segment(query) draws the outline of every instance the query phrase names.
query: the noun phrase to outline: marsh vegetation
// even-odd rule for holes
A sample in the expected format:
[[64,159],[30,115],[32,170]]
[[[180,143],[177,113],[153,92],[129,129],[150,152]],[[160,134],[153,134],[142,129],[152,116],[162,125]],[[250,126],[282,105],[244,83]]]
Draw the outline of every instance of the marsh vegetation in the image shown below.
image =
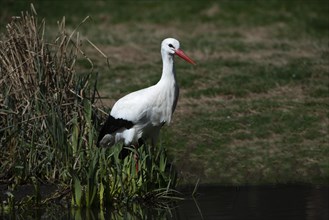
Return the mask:
[[[6,26],[7,32],[0,43],[1,81],[0,86],[1,92],[1,143],[2,149],[0,170],[2,183],[7,185],[9,189],[4,189],[5,197],[1,205],[1,211],[10,212],[18,208],[47,205],[51,202],[55,202],[78,208],[102,207],[109,206],[116,207],[125,205],[130,206],[134,203],[156,206],[164,206],[178,198],[174,189],[176,185],[176,173],[167,161],[166,153],[164,148],[151,149],[145,145],[135,152],[139,157],[139,170],[134,169],[136,161],[129,155],[124,161],[118,160],[119,148],[104,149],[95,147],[100,123],[107,115],[95,101],[100,97],[96,88],[97,77],[91,77],[94,73],[92,61],[85,55],[80,46],[82,40],[79,35],[78,29],[71,31],[66,31],[64,18],[59,24],[59,31],[55,38],[51,40],[45,38],[46,29],[45,20],[38,19],[33,5],[30,13],[26,12],[15,18]],[[85,73],[78,73],[75,66],[78,59],[86,59],[91,68]],[[30,194],[25,192],[19,201],[14,191],[20,191],[20,186],[30,185]],[[41,195],[40,187],[46,185],[54,190],[46,196]]]

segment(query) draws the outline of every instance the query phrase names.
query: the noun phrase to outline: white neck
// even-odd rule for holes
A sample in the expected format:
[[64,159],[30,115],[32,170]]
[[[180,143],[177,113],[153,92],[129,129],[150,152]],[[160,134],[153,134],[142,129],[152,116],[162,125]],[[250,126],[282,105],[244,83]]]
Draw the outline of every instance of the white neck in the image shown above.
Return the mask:
[[165,80],[169,80],[174,82],[176,81],[176,77],[174,63],[174,56],[167,53],[168,52],[161,51],[163,64],[162,75],[160,81]]
[[177,103],[179,92],[179,90],[178,85],[176,81],[176,77],[174,65],[174,56],[167,53],[161,50],[163,65],[163,67],[161,79],[159,81],[156,86],[158,94],[158,99],[156,99],[160,102],[159,105],[162,106],[160,109],[163,109],[160,121],[169,124],[171,120],[172,113],[174,112]]

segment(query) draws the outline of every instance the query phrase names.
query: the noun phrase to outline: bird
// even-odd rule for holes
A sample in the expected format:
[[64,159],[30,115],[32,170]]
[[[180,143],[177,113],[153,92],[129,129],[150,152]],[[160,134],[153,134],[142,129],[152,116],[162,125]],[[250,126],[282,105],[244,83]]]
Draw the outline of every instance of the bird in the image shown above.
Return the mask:
[[143,145],[147,139],[151,141],[151,147],[155,147],[159,136],[160,130],[165,124],[169,125],[177,104],[179,93],[179,88],[176,79],[176,75],[174,63],[174,59],[175,55],[194,65],[196,64],[191,58],[186,55],[180,47],[180,42],[173,38],[167,38],[162,41],[161,46],[162,63],[163,63],[161,79],[154,85],[128,94],[119,99],[113,106],[106,121],[101,128],[98,136],[97,147],[110,147],[120,142],[124,143],[118,158],[124,159],[132,151],[127,148],[132,147],[138,148]]

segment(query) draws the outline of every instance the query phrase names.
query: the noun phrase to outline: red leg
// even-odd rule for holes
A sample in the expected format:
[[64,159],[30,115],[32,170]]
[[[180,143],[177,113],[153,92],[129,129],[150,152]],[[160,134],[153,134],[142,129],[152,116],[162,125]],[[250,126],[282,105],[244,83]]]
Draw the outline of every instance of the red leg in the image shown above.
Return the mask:
[[[137,174],[139,171],[139,157],[137,152],[134,154],[135,165],[136,171]],[[137,151],[138,148],[139,147],[134,146],[136,151]]]

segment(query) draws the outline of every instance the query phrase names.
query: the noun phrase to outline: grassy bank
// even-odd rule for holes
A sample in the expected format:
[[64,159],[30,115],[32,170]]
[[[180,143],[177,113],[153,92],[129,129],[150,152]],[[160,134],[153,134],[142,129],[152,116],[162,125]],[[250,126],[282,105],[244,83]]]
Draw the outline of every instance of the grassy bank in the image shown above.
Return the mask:
[[[173,123],[162,130],[161,145],[165,147],[179,172],[181,182],[195,182],[199,177],[203,183],[242,184],[288,183],[290,182],[327,184],[329,176],[328,111],[329,104],[328,77],[328,1],[286,1],[256,1],[200,1],[178,2],[170,1],[160,2],[144,1],[137,3],[131,1],[123,2],[87,1],[77,4],[73,1],[64,4],[59,1],[36,1],[35,5],[40,17],[47,17],[47,24],[55,29],[57,19],[64,15],[67,19],[67,27],[74,29],[70,25],[78,23],[89,14],[93,19],[79,29],[82,36],[92,40],[106,54],[110,64],[109,68],[104,57],[87,44],[82,45],[88,57],[93,60],[95,71],[99,72],[98,88],[106,106],[110,107],[121,96],[130,92],[156,83],[161,74],[160,41],[169,36],[177,37],[187,54],[199,64],[194,68],[177,59],[177,71],[181,92]],[[6,4],[1,15],[1,24],[10,16],[28,8],[26,1],[11,2],[3,0]],[[89,62],[81,62],[81,69],[89,69]]]

